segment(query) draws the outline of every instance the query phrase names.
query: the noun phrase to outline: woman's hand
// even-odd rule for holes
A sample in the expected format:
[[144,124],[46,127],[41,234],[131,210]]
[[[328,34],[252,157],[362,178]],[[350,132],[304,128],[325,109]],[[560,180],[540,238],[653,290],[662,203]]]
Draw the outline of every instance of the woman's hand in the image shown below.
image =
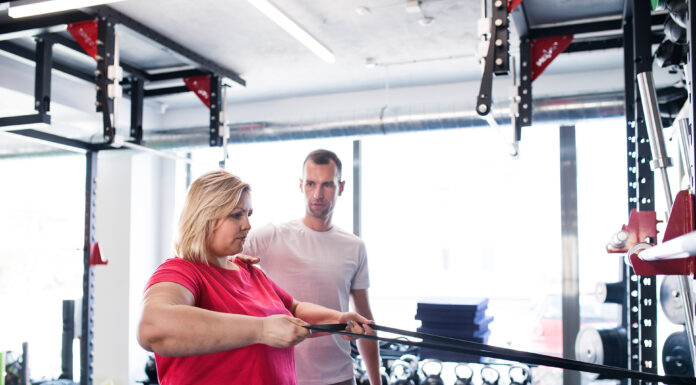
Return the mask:
[[[346,331],[356,334],[361,334],[376,335],[376,332],[368,326],[362,327],[361,324],[366,325],[370,324],[374,322],[354,312],[341,313],[341,315],[339,318],[338,323],[347,323]],[[347,340],[353,340],[356,338],[354,337],[342,335],[341,337]]]
[[305,328],[308,324],[300,319],[285,315],[272,315],[262,319],[262,326],[260,342],[269,346],[277,348],[285,348],[296,345],[305,339],[310,333],[309,329]]

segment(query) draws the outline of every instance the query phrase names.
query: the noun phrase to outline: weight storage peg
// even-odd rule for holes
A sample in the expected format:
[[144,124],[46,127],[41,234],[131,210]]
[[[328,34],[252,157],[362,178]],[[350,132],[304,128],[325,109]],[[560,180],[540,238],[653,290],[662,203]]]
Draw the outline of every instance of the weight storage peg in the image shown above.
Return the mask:
[[623,281],[611,283],[597,282],[595,289],[595,298],[598,302],[603,303],[609,303],[622,304],[625,302],[626,294],[626,287]]

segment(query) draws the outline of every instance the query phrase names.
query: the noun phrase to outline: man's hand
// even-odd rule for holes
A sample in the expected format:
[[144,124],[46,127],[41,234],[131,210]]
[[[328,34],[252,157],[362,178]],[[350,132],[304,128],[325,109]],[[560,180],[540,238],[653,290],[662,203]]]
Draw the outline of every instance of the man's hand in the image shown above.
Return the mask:
[[[364,329],[360,324],[366,325],[374,322],[354,312],[345,312],[347,313],[342,313],[337,323],[347,323],[346,331],[356,334],[368,334],[373,335],[375,334],[374,330],[367,326]],[[341,337],[347,340],[354,340],[354,337],[342,335]]]
[[235,258],[239,259],[247,264],[251,265],[256,264],[260,262],[260,258],[259,257],[255,257],[242,254],[239,254],[235,255]]
[[259,339],[260,343],[277,348],[286,348],[297,344],[304,340],[309,335],[310,331],[305,326],[309,325],[300,319],[285,315],[274,315],[263,318],[262,323],[262,328]]

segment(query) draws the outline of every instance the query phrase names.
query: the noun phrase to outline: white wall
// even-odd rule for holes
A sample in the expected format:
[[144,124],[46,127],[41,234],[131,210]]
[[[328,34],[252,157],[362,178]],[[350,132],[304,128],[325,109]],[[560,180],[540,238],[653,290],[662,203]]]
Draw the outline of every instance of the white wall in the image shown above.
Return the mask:
[[163,258],[170,255],[168,246],[171,242],[174,194],[174,161],[150,155],[125,151],[100,152],[98,164],[97,189],[96,238],[100,245],[103,256],[109,259],[108,265],[95,267],[94,316],[94,384],[101,384],[110,380],[115,385],[133,384],[146,378],[144,371],[147,354],[137,343],[135,336],[143,287],[152,272]]

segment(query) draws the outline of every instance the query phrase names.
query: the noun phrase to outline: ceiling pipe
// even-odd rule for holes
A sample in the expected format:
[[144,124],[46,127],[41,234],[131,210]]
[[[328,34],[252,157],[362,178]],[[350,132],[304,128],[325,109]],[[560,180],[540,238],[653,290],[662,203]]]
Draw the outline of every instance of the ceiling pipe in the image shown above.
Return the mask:
[[[392,116],[376,117],[349,120],[341,119],[301,124],[256,123],[250,124],[233,124],[230,130],[230,137],[228,143],[240,143],[311,139],[325,137],[358,136],[447,129],[470,128],[488,126],[488,122],[480,118],[471,107],[459,111],[408,113]],[[561,124],[591,119],[623,117],[625,112],[623,92],[615,92],[536,99],[534,103],[534,124]],[[161,130],[147,130],[142,145],[160,150],[201,148],[208,146],[209,136],[207,127],[190,127],[192,128]],[[28,144],[9,148],[0,148],[0,158],[54,155],[60,152],[27,142]],[[492,112],[498,124],[502,126],[508,126],[511,120],[506,108],[499,108],[503,113]]]
[[[488,122],[482,119],[471,107],[460,111],[405,113],[393,116],[375,117],[360,119],[327,121],[302,124],[255,123],[242,125],[236,124],[230,128],[229,143],[239,143],[310,139],[327,137],[356,136],[447,129],[468,128],[488,126]],[[534,124],[555,123],[560,124],[590,119],[623,117],[625,112],[623,92],[581,95],[540,99],[534,103]],[[158,149],[207,146],[208,134],[205,127],[151,131],[144,139],[147,145]],[[506,126],[510,124],[510,117],[506,109],[502,109],[505,113],[493,114],[499,125]]]

